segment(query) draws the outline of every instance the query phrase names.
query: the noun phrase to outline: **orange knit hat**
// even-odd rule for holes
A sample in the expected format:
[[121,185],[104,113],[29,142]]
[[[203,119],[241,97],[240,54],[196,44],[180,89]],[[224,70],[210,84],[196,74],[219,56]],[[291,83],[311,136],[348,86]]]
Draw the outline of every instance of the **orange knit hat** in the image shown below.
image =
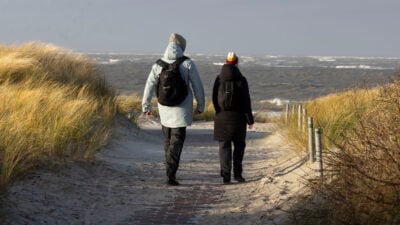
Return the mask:
[[238,58],[235,52],[229,52],[226,58],[226,63],[229,64],[237,64],[238,62]]

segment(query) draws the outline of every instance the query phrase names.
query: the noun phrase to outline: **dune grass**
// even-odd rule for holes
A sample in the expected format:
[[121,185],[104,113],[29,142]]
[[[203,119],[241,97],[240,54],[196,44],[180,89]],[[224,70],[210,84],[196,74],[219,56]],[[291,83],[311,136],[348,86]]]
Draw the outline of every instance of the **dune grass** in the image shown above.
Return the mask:
[[[321,128],[324,134],[322,137],[322,142],[325,147],[332,147],[333,144],[340,142],[351,133],[359,118],[365,114],[367,109],[371,107],[374,99],[377,95],[379,89],[355,89],[344,92],[331,94],[304,103],[303,106],[307,111],[307,117],[313,117],[313,128]],[[298,120],[297,107],[294,113],[290,113],[289,122],[285,125],[283,117],[286,113],[282,113],[281,122],[288,130],[288,139],[295,144],[301,149],[307,148],[308,144],[308,137],[307,120],[303,125],[305,129],[299,129],[298,124]]]
[[141,113],[142,109],[141,102],[141,98],[135,93],[133,93],[129,95],[121,95],[117,96],[117,109],[119,113],[125,116],[125,117],[133,122],[136,122],[136,120],[139,116]]
[[[212,121],[214,120],[215,112],[213,104],[211,100],[207,99],[206,99],[205,103],[205,107],[203,112],[201,114],[195,113],[193,119],[196,121]],[[194,106],[195,105],[198,103],[194,102]]]
[[[400,81],[395,81],[387,85],[372,89],[353,90],[316,99],[305,104],[309,116],[313,116],[315,127],[321,127],[323,131],[325,173],[323,180],[309,182],[311,187],[321,196],[325,197],[325,204],[329,205],[329,224],[396,224],[400,223],[400,160]],[[297,128],[292,120],[288,127],[288,133],[305,147],[308,139]]]
[[305,105],[308,115],[313,117],[314,123],[314,127],[319,127],[324,131],[323,142],[329,144],[335,142],[335,143],[342,142],[352,131],[358,120],[366,114],[368,109],[371,107],[378,93],[378,89],[356,89],[337,94],[332,94],[307,103]]
[[0,175],[0,187],[3,191],[15,178],[23,175],[49,160],[62,160],[69,156],[75,159],[91,159],[95,150],[105,143],[108,136],[109,130],[116,112],[116,103],[113,90],[109,88],[96,70],[95,66],[86,58],[55,46],[38,43],[28,43],[20,46],[0,46]]

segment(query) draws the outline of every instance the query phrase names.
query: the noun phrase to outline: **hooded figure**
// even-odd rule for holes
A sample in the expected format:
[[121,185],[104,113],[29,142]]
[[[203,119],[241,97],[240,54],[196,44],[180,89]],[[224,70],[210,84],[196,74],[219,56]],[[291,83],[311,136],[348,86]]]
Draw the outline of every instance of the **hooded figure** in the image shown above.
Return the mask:
[[[251,130],[254,123],[254,119],[252,113],[251,103],[247,79],[242,75],[237,65],[238,63],[238,56],[233,52],[229,52],[226,58],[226,64],[223,65],[220,73],[217,77],[214,84],[212,97],[214,107],[216,112],[214,120],[214,139],[219,142],[220,171],[224,184],[229,184],[231,179],[232,159],[233,158],[233,164],[234,179],[239,182],[244,182],[245,180],[242,176],[242,162],[244,154],[247,125]],[[224,102],[224,96],[228,93],[235,93],[228,99],[230,100],[229,104]],[[228,87],[233,87],[233,90],[226,91],[225,88],[228,83],[232,84]],[[233,155],[232,154],[232,142],[234,146]]]
[[[158,107],[164,138],[164,147],[166,159],[166,171],[168,180],[167,183],[171,185],[180,185],[176,180],[176,173],[179,166],[180,156],[185,138],[186,134],[186,127],[192,125],[193,111],[193,97],[195,97],[197,103],[196,110],[197,113],[202,113],[204,110],[205,102],[203,85],[196,67],[193,61],[188,58],[179,65],[179,71],[188,88],[188,93],[185,99],[179,104],[175,106],[166,106],[158,103]],[[143,95],[142,104],[142,111],[148,115],[151,114],[151,98],[155,95],[160,73],[162,72],[162,68],[159,64],[155,63],[152,67],[147,79]],[[172,33],[169,39],[168,45],[161,60],[166,63],[171,64],[179,58],[183,57],[186,46],[186,41],[180,34]]]

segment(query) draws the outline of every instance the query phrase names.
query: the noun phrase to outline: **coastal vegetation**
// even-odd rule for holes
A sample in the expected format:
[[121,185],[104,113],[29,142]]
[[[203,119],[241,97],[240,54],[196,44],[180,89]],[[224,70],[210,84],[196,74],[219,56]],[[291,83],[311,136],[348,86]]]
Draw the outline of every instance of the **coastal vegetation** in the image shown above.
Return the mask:
[[[304,104],[308,115],[314,118],[315,127],[322,128],[323,133],[322,137],[324,145],[323,149],[324,175],[323,179],[310,180],[309,184],[314,190],[316,195],[323,197],[323,202],[319,201],[319,206],[307,211],[307,215],[323,214],[324,220],[320,223],[313,219],[312,224],[400,224],[400,159],[400,79],[400,71],[396,71],[396,79],[387,85],[370,89],[356,89],[315,99]],[[293,122],[295,118],[291,118],[292,122],[288,127],[288,132],[291,139],[306,149],[308,139],[304,131],[299,130]],[[299,224],[309,224],[311,218],[307,217],[306,223],[299,222]],[[314,218],[322,218],[320,215]]]
[[82,160],[92,160],[95,151],[106,142],[117,109],[114,90],[108,86],[100,76],[93,63],[83,56],[49,44],[33,43],[28,43],[18,46],[0,46],[0,187],[3,191],[17,178],[22,176],[40,166],[61,162],[67,159]]

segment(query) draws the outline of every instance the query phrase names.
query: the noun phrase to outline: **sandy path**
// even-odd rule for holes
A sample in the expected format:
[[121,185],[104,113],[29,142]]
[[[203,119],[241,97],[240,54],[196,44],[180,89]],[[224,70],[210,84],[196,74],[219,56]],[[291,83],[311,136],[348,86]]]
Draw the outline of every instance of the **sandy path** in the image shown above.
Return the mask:
[[290,216],[286,211],[295,201],[295,197],[304,192],[304,186],[301,181],[310,171],[305,161],[295,154],[286,145],[274,124],[257,124],[256,129],[248,133],[248,139],[244,162],[244,176],[248,181],[243,184],[221,185],[222,180],[219,176],[219,164],[217,143],[212,140],[212,123],[197,123],[189,127],[177,177],[181,184],[178,188],[165,185],[164,154],[162,148],[161,132],[158,124],[147,122],[142,125],[143,129],[139,130],[120,118],[111,141],[98,155],[95,163],[69,163],[53,171],[40,171],[13,185],[6,198],[8,219],[5,224],[118,224],[123,225],[180,224],[284,224]]

